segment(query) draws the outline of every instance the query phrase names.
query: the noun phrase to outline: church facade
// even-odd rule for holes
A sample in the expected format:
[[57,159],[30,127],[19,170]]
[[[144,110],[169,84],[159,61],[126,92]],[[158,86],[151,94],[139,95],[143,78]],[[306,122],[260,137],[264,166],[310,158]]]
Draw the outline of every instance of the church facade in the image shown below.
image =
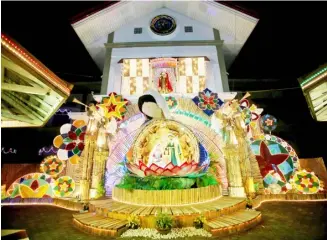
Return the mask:
[[194,97],[200,91],[206,88],[218,93],[229,92],[227,70],[241,49],[259,20],[251,16],[216,2],[208,1],[193,1],[189,2],[167,1],[141,2],[129,1],[120,1],[73,23],[72,26],[98,67],[103,70],[101,91],[101,95],[106,95],[111,92],[117,92],[132,100],[137,98],[151,88],[159,90],[163,94],[172,94],[189,97]]

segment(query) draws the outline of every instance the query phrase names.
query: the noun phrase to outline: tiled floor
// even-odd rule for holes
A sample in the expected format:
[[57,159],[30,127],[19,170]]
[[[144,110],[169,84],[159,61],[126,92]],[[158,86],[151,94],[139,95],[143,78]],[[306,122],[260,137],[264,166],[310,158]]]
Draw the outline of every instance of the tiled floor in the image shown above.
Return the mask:
[[[258,210],[262,211],[263,219],[263,223],[248,232],[219,239],[228,240],[254,240],[258,239],[271,240],[294,240],[319,240],[327,239],[327,202],[311,203],[277,202],[269,202],[263,204]],[[90,240],[111,239],[109,238],[91,236],[83,233],[73,227],[72,222],[72,216],[73,212],[55,207],[45,206],[33,206],[17,207],[1,207],[1,224],[2,229],[26,229],[31,240]]]

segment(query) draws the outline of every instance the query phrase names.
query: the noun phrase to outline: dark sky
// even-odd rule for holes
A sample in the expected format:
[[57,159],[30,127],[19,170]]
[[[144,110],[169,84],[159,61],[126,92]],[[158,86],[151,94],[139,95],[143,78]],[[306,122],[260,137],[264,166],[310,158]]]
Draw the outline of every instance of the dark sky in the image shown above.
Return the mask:
[[[286,81],[292,81],[306,73],[310,72],[327,61],[327,51],[326,38],[323,34],[326,27],[325,9],[327,9],[327,2],[232,2],[256,13],[260,20],[235,62],[229,70],[229,78],[280,78]],[[90,81],[86,76],[91,76],[98,80],[101,74],[70,25],[70,19],[77,14],[100,4],[102,2],[2,2],[2,31],[9,34],[45,64],[52,70],[68,81]],[[63,74],[62,73],[76,74],[76,76]]]
[[[326,16],[327,2],[238,2],[236,4],[255,12],[261,19],[228,72],[230,79],[266,79],[273,78],[279,80],[273,88],[289,87],[298,86],[297,78],[316,69],[320,65],[327,63]],[[60,77],[69,82],[86,81],[100,81],[102,73],[96,66],[70,25],[70,18],[90,8],[97,6],[101,2],[1,2],[2,31],[6,33],[17,41]],[[276,134],[293,144],[301,157],[308,157],[327,156],[325,146],[326,124],[314,122],[310,115],[301,90],[296,91],[267,93],[264,99],[253,95],[257,104],[278,118],[280,123]],[[20,148],[20,156],[5,157],[9,161],[23,161],[27,162],[40,161],[36,156],[38,149],[44,146],[50,146],[54,137],[59,130],[58,126],[54,131],[50,129],[8,130],[2,131],[7,136],[14,136],[10,138],[2,138],[2,145]],[[24,136],[32,136],[35,140],[28,143],[29,139],[15,138],[24,130]],[[264,84],[258,84],[257,88],[264,89],[268,86]],[[248,87],[245,81],[242,90]]]

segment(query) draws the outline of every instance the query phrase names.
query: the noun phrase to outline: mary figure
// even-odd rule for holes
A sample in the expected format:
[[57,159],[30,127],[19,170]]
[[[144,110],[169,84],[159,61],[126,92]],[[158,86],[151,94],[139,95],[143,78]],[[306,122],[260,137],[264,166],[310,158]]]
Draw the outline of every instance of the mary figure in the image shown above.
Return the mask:
[[174,166],[178,166],[182,164],[183,157],[182,152],[181,146],[180,145],[178,141],[174,136],[170,135],[169,138],[170,141],[169,142],[167,146],[168,147],[171,158],[171,162]]

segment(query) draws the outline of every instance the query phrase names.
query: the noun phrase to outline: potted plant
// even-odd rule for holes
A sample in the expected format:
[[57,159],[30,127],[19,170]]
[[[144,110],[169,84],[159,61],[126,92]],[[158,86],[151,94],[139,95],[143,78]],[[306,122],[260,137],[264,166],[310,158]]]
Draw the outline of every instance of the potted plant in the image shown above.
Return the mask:
[[194,223],[195,228],[200,229],[198,228],[203,228],[204,223],[206,223],[206,218],[202,215],[199,216],[195,219],[193,223]]
[[140,227],[140,221],[139,217],[133,214],[131,214],[127,219],[128,222],[126,226],[131,229],[136,229]]
[[156,227],[157,231],[161,234],[168,234],[171,230],[173,224],[173,220],[171,215],[160,213],[156,218]]

